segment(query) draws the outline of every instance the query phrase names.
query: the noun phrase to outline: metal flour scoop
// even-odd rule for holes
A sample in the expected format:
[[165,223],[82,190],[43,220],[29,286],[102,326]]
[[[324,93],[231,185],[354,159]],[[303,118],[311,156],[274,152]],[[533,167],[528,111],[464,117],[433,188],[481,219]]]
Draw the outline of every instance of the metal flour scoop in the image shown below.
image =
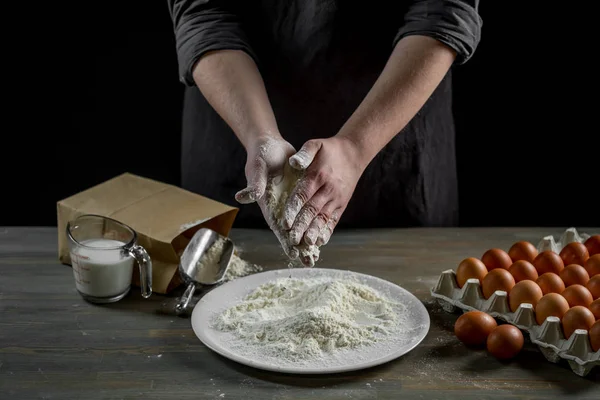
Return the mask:
[[201,228],[194,235],[181,256],[179,266],[179,273],[183,280],[188,285],[186,290],[175,307],[175,312],[178,314],[185,312],[197,288],[203,286],[212,286],[222,282],[230,262],[234,249],[234,244],[232,240],[226,237],[220,235],[215,231],[205,228]]

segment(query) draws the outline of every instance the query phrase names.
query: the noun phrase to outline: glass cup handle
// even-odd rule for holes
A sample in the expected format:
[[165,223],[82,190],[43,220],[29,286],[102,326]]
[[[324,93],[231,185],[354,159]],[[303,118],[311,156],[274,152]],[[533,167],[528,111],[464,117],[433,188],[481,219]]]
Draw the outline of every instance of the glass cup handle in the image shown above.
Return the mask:
[[139,266],[140,272],[140,279],[141,293],[144,298],[149,298],[152,293],[152,262],[150,257],[144,248],[136,244],[129,251],[130,255],[135,258]]

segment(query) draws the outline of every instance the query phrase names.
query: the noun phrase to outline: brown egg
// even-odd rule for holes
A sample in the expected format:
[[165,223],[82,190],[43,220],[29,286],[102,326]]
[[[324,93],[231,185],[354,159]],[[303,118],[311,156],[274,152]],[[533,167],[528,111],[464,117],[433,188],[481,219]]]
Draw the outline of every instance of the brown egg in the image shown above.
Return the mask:
[[570,307],[566,299],[559,294],[555,293],[548,293],[541,298],[538,302],[535,308],[536,321],[541,326],[548,316],[554,316],[562,319],[563,315],[568,311]]
[[495,357],[503,360],[515,357],[521,350],[524,344],[524,338],[521,331],[515,326],[509,324],[505,324],[497,327],[490,333],[487,339],[487,351]]
[[559,276],[563,281],[566,287],[568,287],[575,284],[586,285],[589,279],[589,276],[585,268],[580,265],[576,264],[568,264],[564,269],[560,271]]
[[515,262],[521,260],[532,262],[538,254],[537,248],[531,243],[527,241],[518,241],[512,245],[508,252],[508,254],[514,263]]
[[510,257],[503,249],[493,248],[486,251],[482,256],[481,260],[486,266],[489,271],[500,268],[506,270],[512,265],[512,261]]
[[486,299],[490,298],[495,291],[499,290],[509,292],[515,286],[515,281],[512,275],[505,269],[498,268],[489,272],[484,278],[482,282],[482,290],[483,294]]
[[480,311],[469,311],[460,316],[456,321],[454,327],[455,334],[459,340],[468,346],[475,347],[484,345],[490,332],[497,326],[496,320],[488,314]]
[[592,277],[596,275],[600,275],[600,254],[596,254],[590,257],[589,257],[584,266],[590,277]]
[[600,235],[594,235],[590,237],[584,242],[584,244],[588,250],[588,252],[590,256],[598,254],[600,254]]
[[578,306],[582,306],[587,307],[593,302],[593,298],[589,290],[585,287],[578,284],[567,287],[561,294],[567,301],[571,307]]
[[511,265],[508,270],[513,276],[516,282],[526,280],[530,280],[535,281],[538,277],[537,271],[531,262],[524,260],[518,260]]
[[550,272],[558,274],[564,267],[564,263],[561,257],[557,254],[549,250],[540,252],[532,263],[535,267],[539,275],[544,274],[542,273]]
[[583,243],[575,242],[571,242],[562,249],[559,254],[563,261],[564,265],[575,264],[584,265],[589,257],[589,253],[586,247]]
[[477,279],[481,282],[482,280],[488,272],[486,267],[481,260],[473,257],[470,257],[465,259],[458,265],[456,273],[456,277],[458,286],[462,288],[468,279]]
[[595,318],[591,311],[587,308],[582,306],[576,306],[569,309],[563,316],[562,321],[563,331],[566,339],[569,339],[573,332],[577,329],[583,329],[587,331],[590,329],[595,322]]
[[596,275],[590,279],[586,284],[586,288],[590,291],[591,294],[593,299],[597,299],[600,298],[600,275]]
[[588,307],[594,316],[596,320],[599,320],[600,318],[600,298],[595,300],[589,305],[591,306]]
[[508,298],[511,311],[515,312],[518,308],[520,304],[527,303],[532,304],[535,310],[538,301],[542,298],[543,294],[541,289],[534,281],[530,280],[523,280],[515,284],[509,293]]
[[544,294],[555,293],[559,294],[563,292],[565,288],[565,285],[561,278],[555,273],[548,272],[541,275],[536,281],[539,286]]
[[590,329],[588,333],[589,335],[591,347],[592,347],[593,351],[597,351],[600,350],[600,320],[595,322],[593,326]]

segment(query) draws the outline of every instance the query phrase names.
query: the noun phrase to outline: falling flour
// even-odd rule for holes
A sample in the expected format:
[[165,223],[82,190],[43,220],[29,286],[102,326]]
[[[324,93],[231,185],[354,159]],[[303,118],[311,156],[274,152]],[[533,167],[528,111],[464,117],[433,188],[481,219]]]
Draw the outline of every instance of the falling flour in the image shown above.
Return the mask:
[[393,302],[372,288],[350,278],[313,277],[309,278],[281,278],[259,286],[236,305],[216,314],[213,321],[213,329],[233,334],[227,345],[248,357],[277,360],[278,363],[299,363],[328,359],[337,353],[372,345],[384,338],[396,335],[402,327],[404,306]]

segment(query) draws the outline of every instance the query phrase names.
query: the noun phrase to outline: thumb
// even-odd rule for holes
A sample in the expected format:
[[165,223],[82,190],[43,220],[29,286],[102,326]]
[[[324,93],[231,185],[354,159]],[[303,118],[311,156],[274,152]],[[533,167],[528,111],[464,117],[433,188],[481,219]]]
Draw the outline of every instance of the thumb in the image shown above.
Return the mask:
[[263,196],[266,188],[267,176],[267,167],[265,161],[261,158],[256,159],[253,164],[248,177],[247,187],[236,193],[235,198],[240,204],[247,204],[255,202]]
[[295,169],[299,170],[303,170],[307,169],[312,162],[322,145],[322,142],[319,140],[308,140],[297,153],[290,157],[289,162],[291,166]]

